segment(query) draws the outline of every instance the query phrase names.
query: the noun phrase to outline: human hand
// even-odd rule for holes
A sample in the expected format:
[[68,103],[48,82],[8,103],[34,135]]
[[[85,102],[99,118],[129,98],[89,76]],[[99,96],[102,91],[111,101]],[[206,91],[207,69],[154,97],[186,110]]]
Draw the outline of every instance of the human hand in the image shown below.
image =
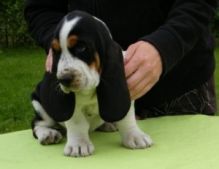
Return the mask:
[[46,71],[51,73],[52,71],[53,58],[52,53],[52,49],[49,49],[49,53],[48,53],[45,66],[46,70]]
[[147,42],[143,41],[139,41],[129,46],[126,52],[124,61],[125,67],[125,73],[129,90],[131,99],[134,100],[139,98],[148,92],[158,81],[162,73],[162,63],[160,55],[156,48],[151,44]]

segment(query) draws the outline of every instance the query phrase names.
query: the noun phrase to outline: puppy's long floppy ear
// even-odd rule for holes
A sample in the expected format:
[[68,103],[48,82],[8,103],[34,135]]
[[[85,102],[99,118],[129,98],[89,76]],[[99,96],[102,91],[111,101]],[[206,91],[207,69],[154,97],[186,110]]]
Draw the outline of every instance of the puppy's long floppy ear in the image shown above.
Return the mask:
[[122,119],[128,112],[130,107],[130,102],[131,102],[129,93],[126,81],[124,70],[123,56],[121,48],[117,43],[112,40],[109,46],[108,45],[105,53],[105,56],[100,56],[101,64],[102,62],[102,67],[101,78],[99,86],[97,88],[97,94],[99,106],[100,115],[105,121],[110,122],[118,121]]
[[71,118],[73,114],[75,106],[75,97],[74,93],[72,93],[66,94],[59,90],[57,84],[58,86],[57,80],[55,74],[53,74],[46,72],[44,76],[44,79],[39,83],[35,92],[32,96],[35,95],[43,107],[50,117],[54,119],[55,121],[60,122],[65,121]]

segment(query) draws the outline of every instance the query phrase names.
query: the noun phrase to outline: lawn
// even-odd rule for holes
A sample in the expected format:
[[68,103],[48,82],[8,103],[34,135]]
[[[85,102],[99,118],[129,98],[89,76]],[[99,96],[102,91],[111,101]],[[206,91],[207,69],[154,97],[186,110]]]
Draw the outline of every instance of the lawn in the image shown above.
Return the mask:
[[216,87],[217,97],[217,101],[218,113],[217,113],[219,116],[219,47],[218,47],[215,52],[216,58],[216,71],[215,75]]
[[[30,95],[38,81],[41,79],[44,69],[45,56],[43,51],[37,48],[19,48],[15,49],[0,50],[0,69],[1,67],[0,76],[0,133],[2,133],[20,130],[30,128],[30,122],[33,115],[33,110],[31,106],[30,99]],[[216,76],[215,74],[217,93],[217,97],[219,94],[219,48],[217,48],[216,53],[217,65]],[[219,106],[219,97],[218,97],[217,102]]]
[[11,131],[25,129],[30,127],[30,120],[32,116],[33,111],[30,102],[30,95],[34,88],[36,83],[39,81],[42,75],[45,55],[44,57],[43,51],[36,48],[27,49],[23,48],[18,49],[2,50],[0,52],[0,69],[1,67],[0,76],[0,133],[10,132]]

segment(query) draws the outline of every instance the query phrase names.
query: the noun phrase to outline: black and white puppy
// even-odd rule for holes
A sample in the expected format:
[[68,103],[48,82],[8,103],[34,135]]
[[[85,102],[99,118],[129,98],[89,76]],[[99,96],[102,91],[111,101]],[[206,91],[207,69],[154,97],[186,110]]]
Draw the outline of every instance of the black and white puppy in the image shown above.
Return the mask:
[[141,130],[140,130],[136,123],[133,102],[131,103],[124,72],[122,48],[115,42],[114,42],[108,29],[104,22],[84,12],[78,11],[74,11],[65,16],[56,29],[51,45],[53,53],[53,62],[52,73],[46,72],[42,81],[38,84],[36,89],[32,95],[32,103],[36,113],[36,117],[33,121],[32,125],[34,136],[38,139],[41,144],[52,144],[60,142],[63,137],[62,133],[55,127],[60,124],[66,128],[67,140],[64,150],[65,156],[86,156],[91,155],[94,151],[94,146],[89,137],[89,131],[95,130],[105,122],[115,122],[122,139],[123,146],[133,149],[145,148],[152,145],[152,139]]

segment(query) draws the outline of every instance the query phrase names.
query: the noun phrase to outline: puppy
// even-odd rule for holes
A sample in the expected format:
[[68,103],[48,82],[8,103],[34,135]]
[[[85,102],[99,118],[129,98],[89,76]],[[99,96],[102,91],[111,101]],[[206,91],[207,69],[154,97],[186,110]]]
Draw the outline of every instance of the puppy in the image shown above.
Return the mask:
[[46,72],[42,81],[37,86],[32,95],[32,104],[35,110],[36,115],[32,123],[33,134],[38,139],[41,144],[55,144],[60,142],[63,137],[63,133],[60,129],[60,125],[66,129],[67,141],[64,150],[64,155],[76,157],[92,155],[94,151],[94,146],[89,137],[89,132],[95,130],[105,122],[115,122],[122,139],[122,143],[126,148],[136,149],[145,148],[151,146],[152,142],[151,138],[147,135],[137,126],[135,118],[133,101],[131,103],[124,72],[122,48],[114,41],[105,23],[98,19],[82,11],[74,11],[65,16],[56,29],[51,45],[53,53],[53,60],[52,73]]

